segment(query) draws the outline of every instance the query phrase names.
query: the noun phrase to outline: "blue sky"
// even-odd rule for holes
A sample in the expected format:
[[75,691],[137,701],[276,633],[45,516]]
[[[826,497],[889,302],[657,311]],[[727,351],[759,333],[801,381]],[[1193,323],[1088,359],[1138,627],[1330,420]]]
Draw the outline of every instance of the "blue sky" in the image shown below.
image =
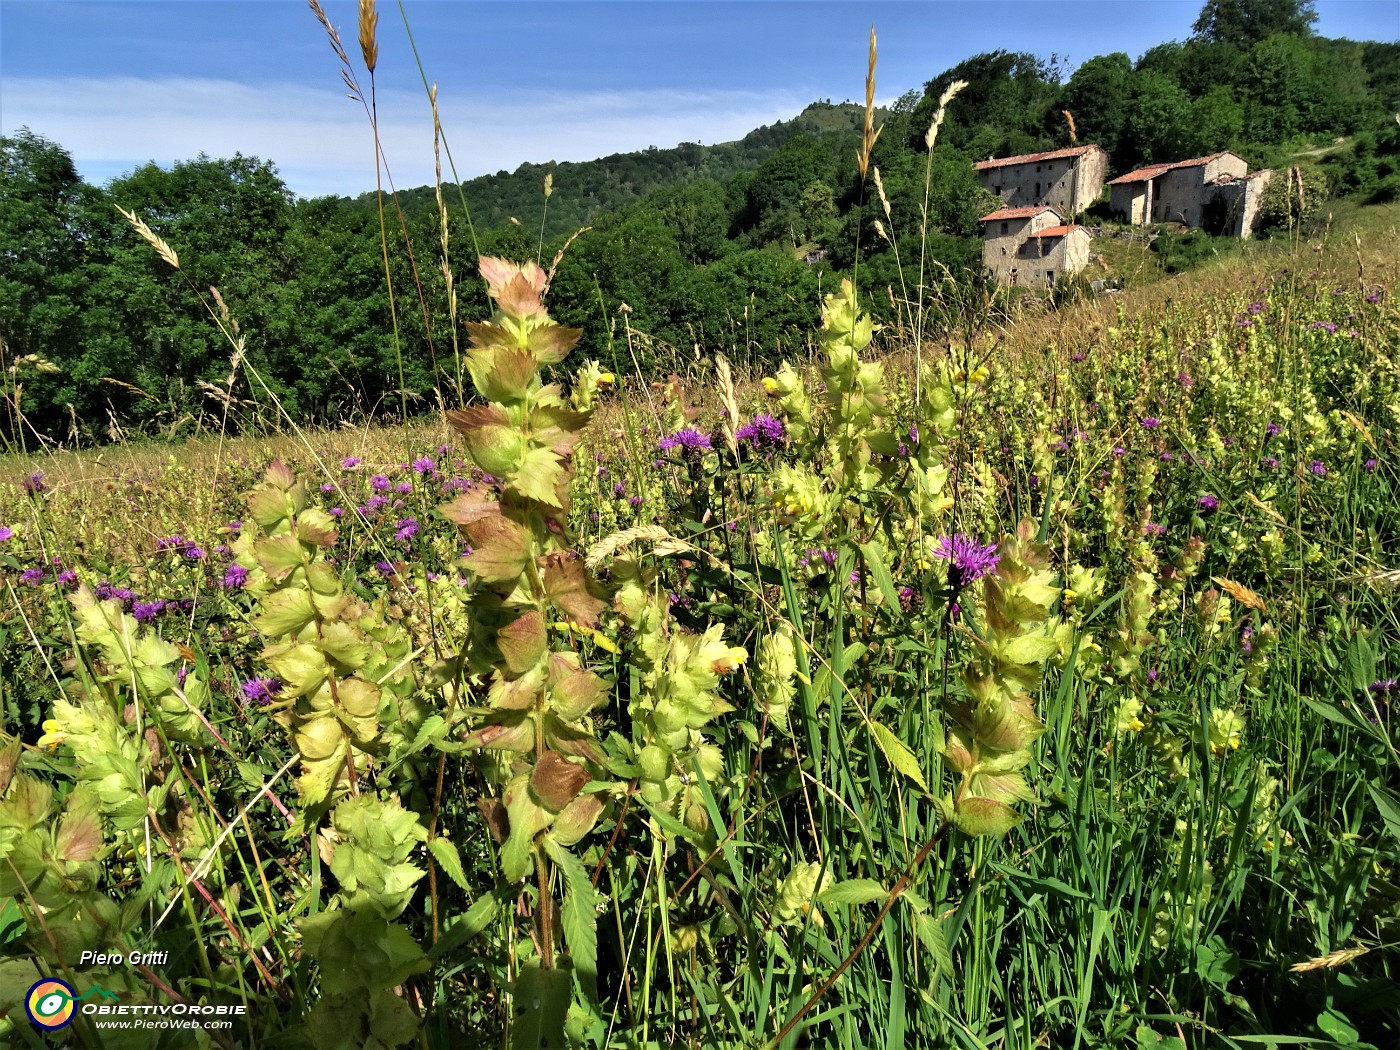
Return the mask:
[[[1098,54],[1123,50],[1135,58],[1156,43],[1188,37],[1202,0],[960,0],[956,2],[708,2],[637,0],[629,2],[406,0],[404,7],[429,80],[438,83],[440,111],[459,174],[465,177],[548,160],[585,160],[619,151],[734,139],[757,126],[792,117],[813,99],[859,99],[863,92],[867,33],[873,24],[879,37],[878,100],[888,102],[971,54],[999,49],[1059,55],[1071,67]],[[235,151],[275,161],[286,183],[299,195],[360,192],[374,185],[373,147],[363,109],[345,97],[337,61],[313,15],[302,0],[168,0],[160,1],[0,0],[0,133],[26,126],[68,148],[85,179],[99,184],[151,160],[164,165],[200,154],[230,157]],[[403,188],[433,181],[432,121],[398,5],[380,3],[377,85],[381,133],[394,180]],[[1398,0],[1319,0],[1317,31],[1327,36],[1390,41],[1400,37]],[[358,67],[357,4],[348,0],[322,0]]]

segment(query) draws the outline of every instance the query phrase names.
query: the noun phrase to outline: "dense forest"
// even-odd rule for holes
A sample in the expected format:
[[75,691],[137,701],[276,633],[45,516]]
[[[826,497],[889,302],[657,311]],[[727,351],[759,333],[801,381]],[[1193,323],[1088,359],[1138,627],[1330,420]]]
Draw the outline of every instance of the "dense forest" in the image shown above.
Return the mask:
[[[978,218],[990,204],[971,167],[977,159],[1096,141],[1110,153],[1112,172],[1232,148],[1257,168],[1305,162],[1331,192],[1382,201],[1400,196],[1400,44],[1327,39],[1314,34],[1312,5],[1291,0],[1208,0],[1189,40],[1161,44],[1134,60],[1122,52],[1092,58],[1069,73],[1058,60],[1001,51],[975,55],[904,95],[886,112],[874,155],[889,213],[853,165],[862,113],[850,104],[815,103],[793,121],[757,130],[736,143],[649,150],[582,163],[532,165],[442,188],[448,229],[443,231],[434,187],[407,190],[386,204],[387,253],[374,196],[297,200],[267,160],[199,157],[165,170],[152,163],[99,188],[82,181],[64,147],[29,129],[0,140],[0,320],[6,392],[0,427],[7,440],[103,441],[131,430],[176,433],[206,425],[250,426],[284,411],[303,421],[413,412],[461,394],[460,352],[443,275],[444,232],[460,318],[483,316],[487,301],[473,268],[478,253],[551,260],[568,242],[551,292],[555,317],[585,330],[585,352],[624,372],[665,373],[717,351],[754,364],[797,349],[815,321],[820,291],[854,272],[876,309],[889,309],[900,267],[925,256],[962,288],[982,283]],[[117,208],[132,210],[180,254],[178,276],[133,230]],[[952,103],[933,150],[924,141],[940,94],[956,79],[969,85]]]

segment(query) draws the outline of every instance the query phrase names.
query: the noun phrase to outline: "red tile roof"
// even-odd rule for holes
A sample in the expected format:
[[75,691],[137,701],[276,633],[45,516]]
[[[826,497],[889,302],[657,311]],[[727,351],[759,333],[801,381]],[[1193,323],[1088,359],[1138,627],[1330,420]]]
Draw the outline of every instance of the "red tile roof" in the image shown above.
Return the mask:
[[1046,205],[1035,205],[1012,208],[999,209],[980,218],[979,222],[1000,221],[1031,218],[1048,211],[1059,217],[1059,212],[1053,207]]
[[1131,172],[1109,181],[1108,186],[1151,180],[1169,170],[1202,166],[1227,155],[1239,157],[1231,151],[1223,151],[1209,156],[1176,162],[1148,166]]
[[1056,225],[1058,226],[1048,227],[1030,234],[1031,237],[1045,238],[1062,237],[1075,230],[1085,228],[1079,225]]
[[1093,150],[1103,150],[1095,144],[1088,145],[1013,157],[990,159],[986,161],[978,162],[973,166],[980,171],[1000,167],[1082,156]]

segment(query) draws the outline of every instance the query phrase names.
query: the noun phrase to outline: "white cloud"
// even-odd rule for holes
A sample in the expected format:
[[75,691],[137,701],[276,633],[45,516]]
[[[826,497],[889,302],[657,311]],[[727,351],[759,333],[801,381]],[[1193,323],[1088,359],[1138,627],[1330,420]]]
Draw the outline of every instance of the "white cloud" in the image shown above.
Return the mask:
[[[301,196],[334,193],[352,195],[374,187],[374,167],[368,121],[362,108],[339,92],[292,83],[253,86],[235,81],[179,77],[13,77],[0,80],[0,130],[10,134],[23,125],[68,149],[86,179],[102,182],[149,160],[165,165],[203,153],[218,157],[240,152],[276,162],[284,181]],[[738,138],[755,127],[793,116],[810,100],[752,91],[622,91],[559,95],[535,91],[462,98],[443,88],[438,94],[443,124],[462,178],[514,167],[525,161],[586,160],[613,153],[690,141],[710,143]],[[398,90],[379,94],[380,136],[397,185],[404,188],[433,182],[432,122],[425,96]]]

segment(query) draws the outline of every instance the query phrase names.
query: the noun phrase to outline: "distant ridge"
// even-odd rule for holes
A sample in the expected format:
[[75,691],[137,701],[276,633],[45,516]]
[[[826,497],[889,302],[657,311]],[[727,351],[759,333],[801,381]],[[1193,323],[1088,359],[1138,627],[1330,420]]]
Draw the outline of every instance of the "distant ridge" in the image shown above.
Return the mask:
[[[864,110],[855,103],[818,101],[811,104],[793,119],[759,127],[736,141],[705,146],[689,142],[670,148],[618,153],[586,162],[524,163],[514,171],[479,176],[462,184],[476,229],[501,228],[513,218],[536,234],[545,213],[543,190],[545,176],[552,173],[554,190],[548,204],[545,239],[569,233],[598,216],[633,203],[657,188],[679,186],[705,179],[725,180],[742,172],[756,170],[771,153],[795,135],[804,134],[819,138],[859,133]],[[399,191],[405,211],[411,215],[435,207],[434,187],[424,186]],[[449,210],[456,208],[457,192],[455,184],[443,184]],[[374,195],[366,192],[355,202],[373,207]]]

